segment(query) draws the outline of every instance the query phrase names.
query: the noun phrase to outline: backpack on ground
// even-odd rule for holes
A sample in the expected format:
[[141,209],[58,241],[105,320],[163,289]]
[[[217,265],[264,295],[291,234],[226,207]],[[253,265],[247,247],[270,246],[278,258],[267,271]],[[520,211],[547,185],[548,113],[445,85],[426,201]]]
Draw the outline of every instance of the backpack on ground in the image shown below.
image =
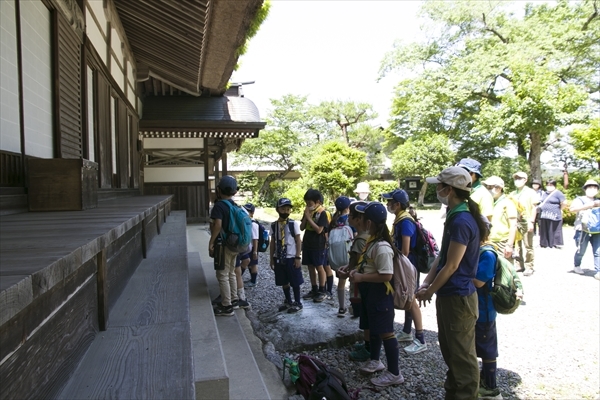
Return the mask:
[[328,235],[328,256],[329,264],[334,271],[343,266],[348,265],[349,261],[349,253],[354,235],[351,228],[346,225],[339,226],[331,230]]
[[226,248],[227,247],[231,251],[243,254],[249,251],[252,237],[252,221],[248,213],[244,208],[225,200],[223,202],[229,206],[229,227],[223,227]]
[[480,250],[480,256],[483,251],[491,251],[495,253],[497,257],[495,269],[495,274],[492,287],[490,294],[496,311],[501,314],[511,314],[517,309],[521,302],[521,298],[517,297],[518,292],[522,292],[523,287],[519,277],[516,272],[513,265],[505,258],[501,255],[491,246],[483,246]]
[[429,273],[432,264],[438,255],[439,249],[434,237],[428,230],[424,228],[420,221],[413,221],[416,226],[417,235],[415,248],[410,250],[416,255],[416,267],[419,272],[425,274]]
[[307,400],[321,400],[324,398],[328,400],[349,400],[351,399],[348,393],[347,385],[343,375],[339,370],[329,367],[319,360],[313,357],[306,355],[299,355],[298,360],[299,378],[294,382],[298,392]]
[[[393,263],[393,276],[391,282],[386,282],[386,286],[390,284],[393,290],[394,308],[400,310],[409,310],[415,297],[417,276],[415,268],[408,258],[396,250],[394,250]],[[386,241],[379,241],[379,245],[388,246],[392,247]]]
[[260,252],[266,252],[269,246],[269,240],[270,242],[269,233],[264,227],[264,226],[257,221],[253,220],[254,223],[258,224],[259,231],[258,238],[257,251]]
[[594,208],[582,211],[581,223],[582,221],[582,230],[592,234],[596,234],[600,233],[600,210],[599,206]]

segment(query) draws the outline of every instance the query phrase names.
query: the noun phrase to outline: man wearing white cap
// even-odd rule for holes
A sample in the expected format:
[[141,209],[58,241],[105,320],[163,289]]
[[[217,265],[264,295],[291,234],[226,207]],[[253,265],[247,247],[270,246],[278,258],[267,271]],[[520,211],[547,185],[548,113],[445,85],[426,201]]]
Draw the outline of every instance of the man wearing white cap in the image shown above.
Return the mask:
[[519,260],[520,268],[524,270],[524,275],[528,276],[532,274],[534,269],[534,248],[533,246],[534,226],[536,215],[536,209],[535,205],[539,202],[539,197],[536,191],[526,185],[528,175],[524,172],[520,171],[513,174],[513,178],[516,189],[510,194],[523,208],[522,219],[518,223],[518,229],[523,239],[517,242],[519,253],[521,256]]
[[491,176],[481,183],[488,188],[494,200],[494,207],[491,221],[491,227],[489,239],[496,247],[500,253],[507,259],[512,262],[513,246],[514,246],[517,230],[517,222],[518,212],[512,200],[508,199],[504,193],[504,182],[499,176]]
[[585,192],[585,196],[577,197],[572,203],[569,211],[578,213],[575,223],[575,228],[576,232],[575,237],[577,248],[574,259],[574,267],[573,272],[580,274],[584,273],[581,267],[582,258],[586,251],[589,242],[591,243],[593,252],[595,269],[596,273],[594,277],[600,281],[600,201],[597,197],[600,185],[595,181],[590,179],[582,186]]

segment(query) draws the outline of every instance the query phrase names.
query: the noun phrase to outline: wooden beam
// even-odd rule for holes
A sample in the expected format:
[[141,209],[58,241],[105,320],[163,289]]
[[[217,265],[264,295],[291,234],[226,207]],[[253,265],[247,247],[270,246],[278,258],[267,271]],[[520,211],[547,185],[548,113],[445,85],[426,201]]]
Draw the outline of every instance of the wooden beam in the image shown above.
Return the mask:
[[107,272],[107,251],[105,247],[96,255],[97,273],[97,284],[98,306],[98,316],[99,330],[103,331],[107,330],[109,313],[108,309],[107,286],[106,278]]

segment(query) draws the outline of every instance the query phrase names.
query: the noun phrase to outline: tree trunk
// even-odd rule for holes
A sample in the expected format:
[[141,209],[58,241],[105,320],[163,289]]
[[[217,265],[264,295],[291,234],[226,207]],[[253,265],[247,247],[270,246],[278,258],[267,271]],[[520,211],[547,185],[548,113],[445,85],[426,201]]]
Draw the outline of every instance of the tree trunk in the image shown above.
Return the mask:
[[424,181],[418,196],[418,206],[423,206],[424,202],[424,197],[426,193],[428,185],[429,184],[425,181]]
[[265,198],[266,194],[269,192],[271,183],[279,179],[283,179],[293,168],[293,166],[289,167],[285,170],[278,173],[269,174],[265,179],[258,193],[260,199]]
[[541,141],[541,137],[540,133],[536,132],[531,132],[529,133],[531,144],[530,143],[529,163],[531,171],[531,179],[542,179],[541,160],[542,145]]

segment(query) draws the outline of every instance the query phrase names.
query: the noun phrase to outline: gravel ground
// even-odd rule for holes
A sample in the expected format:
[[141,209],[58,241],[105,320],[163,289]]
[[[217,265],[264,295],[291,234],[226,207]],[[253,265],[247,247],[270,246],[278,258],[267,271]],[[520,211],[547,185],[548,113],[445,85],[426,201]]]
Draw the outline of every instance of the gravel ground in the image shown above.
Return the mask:
[[[564,227],[565,246],[561,250],[536,248],[536,272],[530,277],[522,277],[525,291],[525,303],[513,315],[498,315],[497,326],[499,340],[498,383],[504,399],[600,399],[600,370],[599,366],[600,316],[599,282],[593,278],[593,264],[590,247],[583,261],[584,276],[571,273],[574,249],[572,228]],[[351,346],[341,348],[324,348],[305,352],[342,371],[351,390],[360,389],[359,399],[438,399],[444,396],[443,384],[446,369],[437,340],[437,328],[434,303],[422,309],[428,351],[410,356],[400,350],[400,369],[406,381],[401,385],[377,390],[365,377],[358,373],[359,364],[348,359]],[[245,291],[252,306],[248,317],[270,311],[282,303],[282,290],[274,285],[274,276],[268,265],[267,253],[260,254],[258,285]],[[440,242],[442,225],[437,212],[425,212],[420,214],[423,223]],[[328,318],[336,318],[337,300],[328,302],[321,323],[327,323]],[[404,312],[396,312],[395,328],[398,333],[403,327]],[[310,290],[310,284],[305,270],[304,292]],[[281,358],[298,356],[293,353],[277,354]],[[358,320],[346,317],[348,324],[358,325]],[[385,363],[383,348],[381,360]],[[410,343],[400,343],[402,348]]]

